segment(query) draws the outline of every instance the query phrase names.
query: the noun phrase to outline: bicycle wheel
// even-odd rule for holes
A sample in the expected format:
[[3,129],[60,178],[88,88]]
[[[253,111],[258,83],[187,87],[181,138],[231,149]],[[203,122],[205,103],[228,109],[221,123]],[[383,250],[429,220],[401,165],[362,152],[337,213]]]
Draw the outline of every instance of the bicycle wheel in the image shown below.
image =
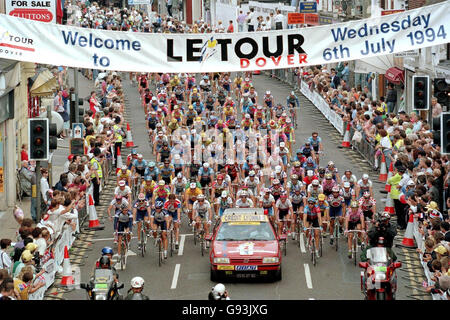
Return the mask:
[[204,256],[204,250],[205,250],[204,246],[205,246],[204,234],[203,229],[200,233],[200,242],[199,240],[201,249],[201,255]]
[[315,246],[315,240],[313,235],[313,238],[311,242],[311,247],[312,261],[314,266],[316,265],[316,261]]
[[162,253],[163,255],[162,248],[162,242],[161,238],[158,238],[158,265],[161,266],[162,262]]
[[322,257],[323,251],[323,239],[322,232],[320,232],[319,252],[319,256]]
[[335,246],[336,252],[338,251],[339,235],[339,223],[336,225],[335,223],[334,234]]
[[301,233],[301,226],[299,221],[297,224],[297,235],[298,247],[302,246],[301,245],[300,243],[301,241],[300,237]]
[[174,234],[173,233],[173,229],[172,229],[169,234],[169,238],[170,254],[171,258],[173,255],[173,245],[174,243],[173,238]]
[[284,252],[285,257],[287,254],[287,239],[286,239],[282,241],[284,242],[284,245],[283,250]]
[[357,263],[357,235],[355,232],[353,240],[353,248],[354,262],[355,267]]
[[120,265],[122,272],[125,268],[125,251],[123,243],[123,239],[121,243],[120,242],[121,249],[120,264],[121,266]]
[[141,254],[143,258],[145,254],[145,240],[144,240],[146,236],[145,229],[144,231],[144,227],[142,224],[140,234],[140,240]]
[[194,245],[196,245],[197,241],[197,237],[198,235],[197,230],[198,229],[194,228],[194,238],[193,236],[194,240]]

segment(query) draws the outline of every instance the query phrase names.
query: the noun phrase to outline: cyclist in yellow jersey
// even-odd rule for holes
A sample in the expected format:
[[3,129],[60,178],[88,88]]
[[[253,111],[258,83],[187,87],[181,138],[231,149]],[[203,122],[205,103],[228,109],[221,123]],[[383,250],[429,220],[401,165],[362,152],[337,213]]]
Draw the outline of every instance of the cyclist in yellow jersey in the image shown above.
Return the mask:
[[236,89],[234,89],[236,97],[239,98],[241,91],[241,86],[243,81],[242,77],[239,77],[239,76],[234,79],[234,88]]
[[188,213],[190,221],[191,223],[193,219],[192,210],[193,205],[196,200],[198,195],[202,194],[202,190],[199,188],[195,182],[191,182],[184,195],[184,206],[189,209]]
[[234,106],[228,105],[223,108],[223,121],[228,121],[232,115],[233,116],[235,113],[235,111],[233,107]]
[[140,193],[144,193],[147,201],[151,200],[153,196],[153,192],[156,186],[156,182],[154,181],[150,175],[149,176],[145,176],[144,180],[141,185],[140,192]]
[[130,186],[131,186],[131,172],[126,165],[123,165],[119,171],[117,173],[117,185],[121,180],[125,180],[127,185]]

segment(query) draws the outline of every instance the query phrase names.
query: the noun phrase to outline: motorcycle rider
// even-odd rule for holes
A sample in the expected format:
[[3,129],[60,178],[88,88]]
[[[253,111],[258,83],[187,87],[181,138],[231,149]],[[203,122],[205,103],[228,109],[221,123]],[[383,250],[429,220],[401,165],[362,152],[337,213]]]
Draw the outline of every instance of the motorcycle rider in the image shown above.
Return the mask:
[[383,236],[384,240],[383,246],[387,248],[386,249],[390,257],[396,262],[397,258],[392,248],[394,237],[397,235],[396,226],[390,223],[390,214],[387,212],[382,212],[381,214],[377,214],[375,223],[368,232],[369,243],[367,248],[361,252],[361,261],[363,262],[367,261],[367,250],[378,245],[379,238]]
[[127,291],[128,295],[126,296],[125,300],[149,300],[149,297],[143,294],[142,293],[144,286],[144,279],[138,276],[131,279],[131,288]]

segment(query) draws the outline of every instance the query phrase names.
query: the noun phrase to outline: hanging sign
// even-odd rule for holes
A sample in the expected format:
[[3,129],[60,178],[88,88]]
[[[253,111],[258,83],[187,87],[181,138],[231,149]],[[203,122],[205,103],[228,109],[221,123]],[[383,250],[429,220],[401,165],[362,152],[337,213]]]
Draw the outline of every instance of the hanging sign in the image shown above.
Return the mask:
[[228,72],[275,69],[327,64],[395,53],[449,43],[450,0],[437,4],[386,16],[342,23],[305,28],[255,32],[192,34],[159,34],[91,29],[51,24],[4,15],[0,15],[0,58],[71,67],[131,72],[162,72],[175,73]]

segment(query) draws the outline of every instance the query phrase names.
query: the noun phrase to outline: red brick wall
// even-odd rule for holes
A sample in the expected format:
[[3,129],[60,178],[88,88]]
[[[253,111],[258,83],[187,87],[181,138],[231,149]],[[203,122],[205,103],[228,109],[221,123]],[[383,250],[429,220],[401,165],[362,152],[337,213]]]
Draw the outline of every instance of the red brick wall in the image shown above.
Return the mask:
[[408,3],[408,8],[409,10],[419,8],[425,5],[426,5],[426,0],[409,0]]

